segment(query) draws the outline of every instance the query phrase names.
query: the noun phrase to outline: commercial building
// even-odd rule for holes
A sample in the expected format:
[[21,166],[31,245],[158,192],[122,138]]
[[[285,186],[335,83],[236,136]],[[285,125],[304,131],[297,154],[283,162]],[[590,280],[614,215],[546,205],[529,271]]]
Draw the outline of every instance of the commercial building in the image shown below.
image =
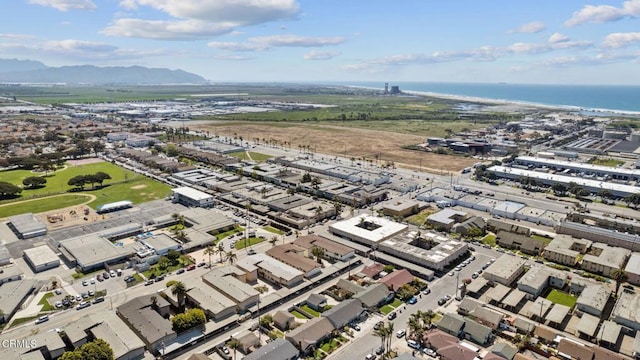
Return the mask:
[[180,187],[172,189],[172,197],[174,202],[182,204],[186,206],[200,207],[207,208],[214,206],[214,198],[213,196],[198,190],[188,187]]
[[509,255],[503,255],[487,268],[482,275],[488,281],[504,285],[510,287],[525,271],[524,265],[527,261],[521,258]]
[[382,205],[383,214],[389,216],[403,218],[409,216],[418,212],[420,208],[420,203],[416,201],[410,200],[391,200],[393,201],[388,201]]
[[620,167],[614,167],[582,163],[575,161],[567,161],[552,159],[548,159],[525,156],[520,156],[515,159],[515,163],[528,166],[543,167],[556,170],[570,170],[577,173],[582,173],[586,175],[593,175],[597,177],[608,177],[620,180],[631,180],[636,181],[640,180],[640,170],[632,169],[628,169]]
[[31,213],[24,213],[26,214],[17,215],[9,218],[7,224],[10,229],[21,239],[27,239],[44,235],[46,235],[47,231],[46,225],[39,220]]
[[60,260],[56,254],[52,251],[50,247],[46,245],[42,245],[37,247],[24,250],[24,257],[26,261],[36,273],[60,266]]

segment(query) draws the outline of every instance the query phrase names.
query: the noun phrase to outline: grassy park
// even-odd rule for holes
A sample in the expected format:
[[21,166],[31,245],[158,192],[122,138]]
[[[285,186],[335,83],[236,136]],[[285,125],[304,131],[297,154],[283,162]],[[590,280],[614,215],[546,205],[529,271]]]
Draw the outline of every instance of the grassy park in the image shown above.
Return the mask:
[[235,157],[241,160],[245,160],[248,161],[252,160],[258,162],[263,162],[273,157],[273,156],[256,152],[253,152],[242,151],[238,152],[230,153],[228,155]]
[[[169,186],[122,168],[116,165],[106,162],[102,162],[75,166],[66,166],[46,176],[47,182],[43,187],[32,189],[24,189],[18,197],[0,202],[0,218],[28,212],[43,212],[80,204],[88,202],[89,206],[95,209],[98,205],[123,200],[129,200],[136,204],[165,197],[171,192]],[[106,180],[102,187],[93,188],[89,185],[78,191],[69,192],[73,187],[66,183],[72,178],[81,175],[93,174],[100,171],[112,176],[110,180]],[[28,177],[42,175],[28,170],[9,170],[0,172],[0,181],[11,183],[22,187],[22,180]],[[32,199],[37,200],[26,201]]]

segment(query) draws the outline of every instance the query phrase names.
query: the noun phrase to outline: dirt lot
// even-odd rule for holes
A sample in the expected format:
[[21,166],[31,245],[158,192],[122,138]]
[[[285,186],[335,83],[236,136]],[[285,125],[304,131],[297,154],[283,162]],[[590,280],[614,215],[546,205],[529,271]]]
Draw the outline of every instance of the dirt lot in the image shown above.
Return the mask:
[[346,128],[336,126],[312,124],[272,123],[274,124],[249,122],[241,123],[235,122],[231,124],[219,123],[204,124],[199,122],[189,124],[192,130],[197,129],[224,136],[237,136],[250,141],[258,137],[262,143],[262,138],[275,140],[279,143],[290,142],[291,149],[299,149],[299,145],[310,146],[311,151],[357,159],[364,157],[373,160],[378,153],[380,162],[392,161],[397,166],[404,167],[437,173],[452,171],[456,172],[477,162],[475,159],[456,156],[442,155],[401,149],[402,146],[423,143],[426,139],[421,136],[374,130]]

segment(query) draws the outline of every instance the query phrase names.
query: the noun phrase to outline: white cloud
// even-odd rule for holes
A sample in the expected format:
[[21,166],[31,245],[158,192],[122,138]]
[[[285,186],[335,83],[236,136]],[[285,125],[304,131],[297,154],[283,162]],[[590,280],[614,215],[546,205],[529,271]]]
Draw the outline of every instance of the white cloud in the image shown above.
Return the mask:
[[344,68],[351,70],[358,70],[370,72],[378,72],[387,70],[392,67],[399,66],[404,66],[414,64],[428,64],[459,61],[494,61],[500,58],[512,55],[531,54],[539,54],[551,52],[558,50],[577,49],[583,49],[593,46],[593,43],[589,41],[567,41],[552,43],[517,43],[504,47],[499,47],[485,46],[469,50],[455,51],[439,51],[435,52],[430,55],[424,54],[400,54],[364,61],[354,64],[350,64]]
[[71,9],[88,10],[94,10],[98,7],[90,0],[28,0],[28,3],[42,6],[55,8],[57,10],[65,12]]
[[340,55],[341,53],[342,52],[332,51],[321,51],[313,50],[302,56],[306,60],[328,60]]
[[231,32],[237,27],[255,25],[274,21],[294,18],[299,12],[299,6],[296,0],[124,0],[120,2],[120,6],[127,9],[136,9],[142,7],[148,7],[169,15],[171,19],[155,20],[129,18],[117,20],[107,28],[103,30],[103,34],[114,36],[135,37],[158,39],[195,39],[215,36]]
[[534,22],[526,23],[515,29],[508,30],[508,33],[537,33],[542,31],[546,29],[546,25],[542,22],[536,21]]
[[211,23],[198,20],[165,21],[161,20],[150,21],[130,18],[116,19],[110,26],[102,30],[101,33],[108,36],[114,36],[140,38],[154,39],[159,40],[184,40],[210,37],[229,33],[238,25],[233,23]]
[[4,33],[0,33],[0,38],[14,40],[29,40],[37,38],[35,37],[37,36],[25,34]]
[[620,8],[609,5],[585,5],[581,10],[574,12],[571,18],[565,22],[565,26],[571,27],[587,23],[602,23],[619,20],[628,17],[640,17],[640,0],[630,0],[624,2],[622,7]]
[[15,43],[8,42],[4,43],[0,42],[0,49],[15,56],[48,56],[57,57],[66,61],[83,61],[88,60],[109,61],[133,59],[138,61],[140,58],[147,57],[177,55],[175,51],[171,51],[164,49],[153,49],[149,50],[137,49],[125,49],[105,43],[70,39],[60,40],[38,42],[28,44],[23,42]]
[[640,42],[640,32],[633,32],[631,33],[612,33],[606,36],[603,42],[603,46],[610,48],[617,48],[627,46],[631,44]]
[[565,42],[569,40],[570,38],[567,36],[560,33],[556,32],[549,37],[548,42],[551,43],[556,43]]
[[215,54],[214,59],[221,60],[240,61],[249,60],[253,59],[252,57],[230,54],[222,54],[220,55],[216,55]]
[[234,51],[261,51],[268,50],[273,47],[319,47],[342,44],[347,39],[343,37],[308,37],[293,35],[274,35],[270,36],[253,37],[243,43],[239,42],[209,42],[208,46],[223,50]]

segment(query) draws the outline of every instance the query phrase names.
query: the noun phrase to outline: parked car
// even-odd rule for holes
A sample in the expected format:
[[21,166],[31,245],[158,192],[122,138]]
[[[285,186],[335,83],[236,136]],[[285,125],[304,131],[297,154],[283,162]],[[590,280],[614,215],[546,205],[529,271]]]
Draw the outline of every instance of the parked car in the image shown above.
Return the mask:
[[247,253],[250,255],[255,255],[256,253],[257,252],[253,249],[249,249]]
[[397,316],[398,315],[394,312],[390,313],[388,316],[388,320],[394,320]]
[[352,324],[351,326],[354,330],[359,331],[361,331],[361,327],[357,324]]
[[59,289],[55,289],[55,294],[57,295],[61,295],[62,293],[63,292]]
[[97,276],[97,280],[101,282],[104,280],[102,276],[102,274],[98,274]]
[[57,308],[61,308],[63,307],[63,303],[60,301],[56,301],[55,303],[55,307]]
[[430,294],[431,290],[430,292],[430,288],[425,288],[422,292],[422,294],[426,295]]
[[367,356],[366,354],[365,360],[374,360],[376,359],[376,355],[372,354],[368,354]]
[[108,272],[104,272],[102,275],[103,279],[109,279],[110,276]]
[[148,286],[153,284],[155,282],[152,280],[148,280],[145,284],[145,286]]
[[381,328],[384,324],[382,321],[377,322],[374,326],[374,330],[377,330]]
[[163,275],[161,275],[155,278],[155,282],[159,282],[164,280],[165,278],[165,276]]
[[76,307],[77,310],[80,310],[90,306],[92,304],[89,302],[82,301],[84,302],[80,302]]
[[405,336],[406,332],[405,328],[400,330],[399,329],[396,333],[397,338],[401,338]]
[[384,348],[381,346],[380,346],[376,349],[375,353],[378,355],[380,355],[384,353]]
[[411,304],[412,305],[417,303],[417,298],[414,296],[412,297],[408,300],[408,304]]
[[88,292],[89,297],[90,296],[94,296],[95,295],[95,291],[91,290],[89,291]]
[[411,340],[407,340],[407,345],[411,348],[418,350],[420,349],[420,347],[419,343],[415,341],[410,339]]
[[202,267],[206,266],[206,262],[201,262],[196,266],[201,267]]
[[90,280],[90,284],[93,285],[95,284],[95,278],[92,277]]
[[194,264],[190,265],[186,268],[187,271],[191,271],[195,269],[196,269],[196,265]]
[[440,306],[445,304],[448,301],[444,298],[442,298],[438,300],[438,305],[440,305]]
[[82,283],[83,286],[88,286],[89,284],[87,280],[83,280]]
[[93,302],[94,304],[102,302],[104,302],[105,298],[104,300],[104,297],[100,296],[102,297],[99,297],[95,298]]
[[49,320],[49,319],[48,315],[45,315],[40,317],[36,320],[35,324],[38,324],[43,323]]
[[425,354],[431,357],[436,357],[437,355],[437,354],[433,349],[427,348],[425,348],[421,351]]
[[176,274],[181,274],[185,272],[185,269],[183,268],[179,269],[176,271]]

